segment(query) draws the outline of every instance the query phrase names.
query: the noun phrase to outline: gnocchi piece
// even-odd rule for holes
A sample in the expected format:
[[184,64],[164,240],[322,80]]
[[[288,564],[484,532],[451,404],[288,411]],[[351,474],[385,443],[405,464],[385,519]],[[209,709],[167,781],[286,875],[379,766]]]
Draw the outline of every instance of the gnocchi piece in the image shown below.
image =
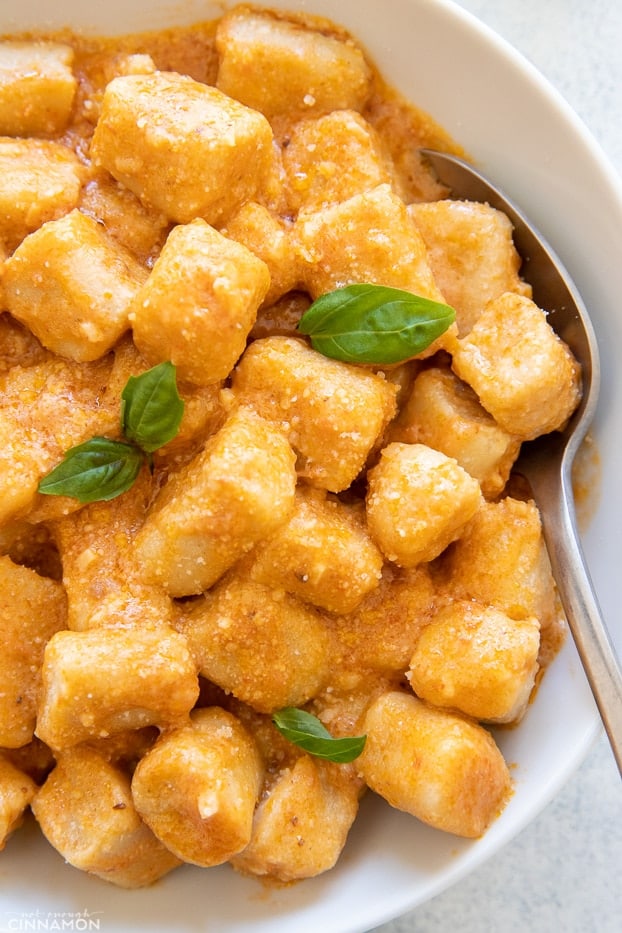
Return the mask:
[[283,163],[288,204],[293,211],[315,212],[381,185],[392,183],[390,160],[381,147],[380,140],[372,126],[355,111],[337,110],[316,119],[304,120],[295,125],[283,149]]
[[140,818],[133,803],[128,776],[94,749],[84,745],[61,753],[54,768],[32,803],[32,810],[45,836],[54,848],[73,866],[123,888],[135,888],[151,884],[180,864],[179,859],[162,844]]
[[398,691],[388,691],[372,703],[365,717],[366,744],[356,764],[368,786],[395,807],[438,829],[468,838],[480,837],[503,808],[511,791],[511,780],[507,766],[491,735],[481,726],[458,714],[429,706],[414,696]]
[[134,194],[103,171],[87,182],[82,190],[78,206],[81,211],[103,225],[109,235],[135,256],[141,264],[151,267],[164,244],[169,227],[168,221],[164,214],[146,208]]
[[337,492],[347,489],[362,470],[371,451],[395,412],[395,387],[382,377],[362,368],[357,369],[321,355],[296,338],[276,336],[255,341],[248,348],[233,374],[232,389],[238,403],[250,406],[262,416],[282,427],[297,455],[297,475],[313,486]]
[[30,742],[34,731],[41,678],[40,670],[46,644],[53,635],[66,626],[67,602],[62,586],[55,581],[39,576],[34,570],[14,564],[8,556],[0,556],[0,640],[3,646],[0,658],[0,747],[18,748]]
[[248,201],[242,207],[229,221],[222,232],[228,237],[242,244],[264,262],[270,274],[270,284],[261,307],[269,307],[289,292],[297,287],[300,277],[298,258],[292,244],[291,228],[266,207],[254,201]]
[[233,867],[245,874],[251,874],[270,880],[287,883],[315,876],[333,867],[342,851],[350,828],[357,814],[361,788],[353,769],[303,755],[291,766],[280,771],[257,807],[250,843],[242,852],[231,859]]
[[95,167],[103,168],[140,198],[146,206],[162,212],[174,222],[185,224],[200,216],[215,227],[225,222],[247,200],[256,198],[268,180],[272,166],[272,131],[265,117],[212,87],[177,73],[157,73],[116,77],[107,86],[90,150]]
[[202,676],[260,712],[269,713],[286,706],[300,706],[316,695],[324,685],[328,674],[330,643],[324,620],[317,611],[291,595],[249,580],[243,568],[234,570],[201,599],[190,605],[176,623],[176,628],[186,636]]
[[422,444],[406,444],[394,442],[382,449],[379,462],[368,473],[368,488],[366,502],[368,525],[373,538],[388,559],[403,567],[413,567],[422,562],[434,560],[453,541],[458,538],[479,507],[482,500],[479,484],[453,459]]
[[107,628],[57,632],[46,645],[42,668],[42,687],[39,702],[36,735],[53,749],[62,750],[86,741],[148,726],[173,727],[186,720],[197,699],[199,691],[196,666],[184,638],[174,631]]
[[234,715],[217,707],[194,710],[190,724],[165,734],[139,762],[132,779],[132,798],[139,814],[155,835],[182,861],[206,867],[223,863],[242,850],[250,841],[254,810],[262,787],[263,767],[255,742]]
[[77,82],[72,70],[74,51],[70,44],[47,41],[13,41],[5,40],[0,43],[0,135],[20,137],[39,136],[51,136],[61,133],[69,122],[77,87]]
[[45,222],[57,219],[74,209],[79,201],[83,172],[80,162],[73,151],[60,143],[45,140],[0,138],[0,240],[4,240],[10,250],[14,250],[26,236],[36,230]]
[[224,380],[244,350],[247,338],[271,281],[267,266],[243,245],[224,236],[200,218],[190,223],[177,226],[171,231],[147,281],[135,295],[129,309],[129,318],[137,348],[151,364],[171,360],[177,368],[180,380],[199,385],[209,385]]
[[539,667],[538,658],[540,640],[538,619],[532,618],[514,620],[495,608],[483,606],[471,601],[455,601],[441,608],[421,631],[409,667],[408,679],[416,695],[436,707],[455,709],[478,720],[496,723],[518,722],[526,710]]
[[[388,184],[381,184],[369,191],[354,195],[348,200],[300,217],[296,225],[296,234],[301,258],[308,266],[303,271],[305,283],[313,299],[339,287],[358,282],[376,283],[410,291],[423,297],[442,302],[443,297],[431,271],[424,242],[401,199],[393,192]],[[426,355],[446,346],[449,337],[455,335],[456,325],[452,324],[447,333],[434,342]]]
[[249,572],[252,579],[277,589],[282,588],[308,602],[334,613],[343,613],[353,611],[364,597],[379,584],[383,563],[382,555],[370,538],[360,511],[318,491],[301,489],[297,494],[294,511],[289,519],[268,539],[258,544],[253,553]]
[[105,84],[109,83],[114,77],[138,74],[153,74],[157,69],[154,61],[151,55],[147,53],[135,52],[137,53],[117,53],[109,58],[105,58],[102,63],[103,77]]
[[[15,366],[0,378],[0,524],[27,515],[32,518],[34,509],[43,497],[37,494],[38,481],[61,460],[66,450],[96,434],[117,430],[118,406],[114,417],[101,403],[99,395],[110,371],[110,363],[107,359],[83,366],[51,357],[43,362],[27,367]],[[77,506],[76,501],[61,497],[51,505],[47,518],[56,517]]]
[[409,396],[390,432],[391,441],[425,444],[453,458],[472,476],[478,480],[485,497],[491,499],[499,495],[507,483],[511,469],[520,451],[520,440],[503,429],[482,406],[470,386],[460,380],[450,369],[431,367],[421,371],[416,377]]
[[335,618],[334,628],[338,649],[332,677],[338,682],[343,677],[346,685],[354,672],[373,671],[383,675],[402,674],[407,668],[421,630],[431,620],[435,607],[436,593],[428,565],[424,563],[405,571],[387,563],[384,568],[380,585],[368,594],[355,611]]
[[131,255],[106,233],[95,220],[76,209],[58,220],[50,221],[24,239],[5,266],[4,285],[7,308],[16,318],[30,328],[44,346],[60,356],[80,362],[96,360],[109,351],[129,327],[128,312],[130,301],[146,277],[146,271]]
[[473,388],[483,406],[506,431],[525,440],[562,428],[578,404],[581,394],[580,367],[569,349],[547,322],[545,312],[527,297],[511,293],[505,293],[489,303],[468,335],[458,341],[454,350],[452,365],[457,375]]
[[454,597],[467,600],[472,599],[489,606],[493,606],[513,619],[537,618],[543,630],[553,623],[558,615],[555,586],[542,532],[540,515],[534,502],[515,499],[508,496],[497,502],[484,503],[462,534],[442,558],[442,578],[448,592]]
[[325,29],[314,29],[305,24],[262,11],[239,7],[219,19],[216,35],[216,47],[219,54],[217,85],[221,90],[271,119],[283,115],[290,117],[305,114],[318,114],[345,109],[362,110],[371,92],[371,70],[362,52],[349,38],[328,34]]
[[4,848],[12,833],[22,824],[25,811],[35,797],[37,787],[34,781],[23,771],[10,762],[0,751],[0,852]]
[[135,541],[135,556],[142,565],[146,582],[161,584],[171,596],[196,595],[207,589],[260,540],[269,535],[288,517],[293,507],[296,480],[294,454],[282,431],[249,409],[239,408],[233,411],[220,430],[208,440],[206,447],[186,466],[173,475],[157,497]]
[[54,532],[62,566],[62,580],[68,601],[67,627],[77,632],[105,626],[167,629],[173,622],[172,601],[162,589],[143,582],[141,568],[133,558],[133,544],[136,530],[140,527],[152,490],[148,472],[144,470],[132,488],[123,495],[109,501],[93,502],[57,521]]
[[506,292],[512,292],[531,297],[531,288],[519,275],[521,260],[513,243],[511,223],[506,215],[486,204],[452,199],[408,204],[408,210],[425,242],[433,274],[446,300],[456,311],[459,337],[469,333],[488,301]]

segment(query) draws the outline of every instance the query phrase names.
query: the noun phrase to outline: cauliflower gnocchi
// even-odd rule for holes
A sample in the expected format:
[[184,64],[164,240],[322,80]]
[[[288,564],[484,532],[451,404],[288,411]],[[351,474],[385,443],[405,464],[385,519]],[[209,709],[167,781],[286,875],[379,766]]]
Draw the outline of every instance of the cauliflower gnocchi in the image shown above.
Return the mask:
[[[564,630],[536,506],[512,474],[523,441],[563,427],[581,397],[580,367],[531,298],[507,218],[485,205],[451,201],[424,163],[402,155],[450,139],[387,88],[357,41],[327,21],[239,6],[210,23],[158,33],[86,41],[77,36],[0,39],[0,625],[4,643],[0,700],[0,849],[31,810],[46,838],[70,865],[121,887],[142,887],[187,863],[207,868],[221,864],[271,883],[290,883],[325,872],[337,862],[367,789],[437,830],[477,839],[497,817],[511,794],[513,781],[490,726],[519,723]],[[311,304],[328,293],[357,284],[396,289],[455,310],[455,322],[400,362],[330,359],[297,326]],[[48,481],[80,455],[88,458],[79,485],[51,488]],[[312,717],[314,732],[290,741],[279,714]],[[176,375],[174,396],[159,383],[142,381],[162,370]],[[333,753],[338,742],[359,743],[350,758]],[[136,470],[122,486],[113,484],[130,462]]]

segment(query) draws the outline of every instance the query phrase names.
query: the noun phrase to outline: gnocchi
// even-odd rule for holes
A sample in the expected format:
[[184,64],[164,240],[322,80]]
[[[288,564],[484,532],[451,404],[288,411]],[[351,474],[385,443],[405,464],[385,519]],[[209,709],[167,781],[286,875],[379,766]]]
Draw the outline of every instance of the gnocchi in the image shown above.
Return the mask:
[[[85,41],[77,36],[0,39],[0,623],[4,644],[0,701],[0,848],[31,809],[44,835],[70,865],[124,888],[146,886],[186,863],[208,868],[222,864],[264,881],[285,884],[324,873],[338,861],[366,790],[434,828],[468,838],[478,838],[503,811],[513,783],[491,727],[519,723],[564,628],[536,506],[512,475],[522,442],[563,426],[581,398],[581,368],[532,299],[506,217],[485,205],[451,201],[423,161],[403,155],[450,138],[388,89],[361,46],[334,23],[239,5],[211,23],[159,33]],[[455,309],[455,320],[423,349],[396,363],[346,362],[323,355],[298,326],[315,299],[355,284],[391,287]],[[94,438],[138,457],[135,475],[119,496],[50,489],[40,482]],[[176,433],[146,447],[127,428],[128,405],[139,378],[168,363],[175,369],[180,406]],[[274,715],[292,708],[315,717],[316,739],[365,741],[352,761],[322,758],[313,742],[289,741]],[[154,388],[140,403],[144,421],[165,405]],[[86,473],[115,472],[120,461],[90,461]]]

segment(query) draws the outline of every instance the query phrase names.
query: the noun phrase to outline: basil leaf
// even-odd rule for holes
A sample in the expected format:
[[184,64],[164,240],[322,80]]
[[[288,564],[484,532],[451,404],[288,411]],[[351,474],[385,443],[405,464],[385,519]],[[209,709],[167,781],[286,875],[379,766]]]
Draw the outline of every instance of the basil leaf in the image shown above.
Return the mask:
[[328,357],[347,362],[387,365],[402,362],[419,354],[445,332],[455,319],[455,310],[448,305],[424,298],[407,291],[375,284],[366,283],[349,285],[325,294],[316,299],[303,315],[297,327],[301,333],[310,336],[313,348]]
[[60,464],[41,480],[38,487],[39,492],[48,495],[59,495],[72,497],[83,503],[108,500],[114,498],[129,489],[136,479],[145,460],[144,455],[135,445],[97,436],[68,450]]
[[128,380],[121,396],[121,427],[126,438],[136,444],[147,453],[153,452],[168,442],[177,434],[184,410],[184,403],[178,394],[176,382],[176,367],[170,362],[163,362],[137,377],[131,376]]
[[329,733],[317,717],[303,710],[293,707],[287,707],[273,714],[272,721],[281,734],[290,741],[312,755],[337,763],[347,763],[352,761],[360,755],[365,744],[366,736],[335,738]]

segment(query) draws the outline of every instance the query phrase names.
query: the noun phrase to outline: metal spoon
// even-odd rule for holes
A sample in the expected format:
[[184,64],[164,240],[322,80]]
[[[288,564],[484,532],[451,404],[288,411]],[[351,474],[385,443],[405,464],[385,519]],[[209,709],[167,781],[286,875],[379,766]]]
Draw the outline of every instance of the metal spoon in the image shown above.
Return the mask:
[[559,335],[569,346],[582,366],[583,392],[581,404],[564,430],[547,435],[523,445],[516,470],[527,479],[541,514],[544,535],[561,602],[621,774],[622,770],[622,671],[595,596],[578,536],[572,486],[572,464],[594,414],[599,388],[600,374],[598,349],[592,325],[582,300],[558,257],[516,206],[497,188],[469,163],[455,156],[424,149],[422,153],[433,167],[440,181],[449,187],[453,198],[485,202],[505,213],[513,224],[515,245],[523,261],[522,274],[532,287],[535,302],[548,313],[548,320]]

